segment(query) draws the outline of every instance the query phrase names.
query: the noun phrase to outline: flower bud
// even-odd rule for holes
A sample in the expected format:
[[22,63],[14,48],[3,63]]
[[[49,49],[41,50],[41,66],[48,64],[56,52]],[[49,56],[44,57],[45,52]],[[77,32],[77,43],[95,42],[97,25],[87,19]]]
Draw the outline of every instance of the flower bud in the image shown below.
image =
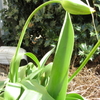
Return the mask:
[[66,11],[72,14],[79,15],[83,15],[90,14],[96,11],[91,7],[87,5],[83,2],[80,0],[61,0],[61,4]]

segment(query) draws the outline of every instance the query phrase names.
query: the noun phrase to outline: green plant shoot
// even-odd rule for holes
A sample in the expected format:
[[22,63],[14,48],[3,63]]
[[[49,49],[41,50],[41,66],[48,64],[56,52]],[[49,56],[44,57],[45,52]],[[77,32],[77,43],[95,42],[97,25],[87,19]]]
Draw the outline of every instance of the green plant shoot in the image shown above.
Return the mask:
[[[47,2],[46,2],[38,7],[31,13],[26,22],[24,26],[18,43],[16,52],[11,62],[10,67],[9,77],[10,81],[7,85],[5,90],[4,95],[5,100],[9,100],[6,98],[10,98],[13,100],[27,100],[24,98],[30,98],[30,100],[33,100],[33,98],[36,97],[34,100],[47,100],[48,97],[48,100],[71,100],[76,98],[81,100],[85,100],[82,97],[76,94],[72,94],[67,96],[66,93],[68,85],[68,82],[77,74],[74,74],[69,80],[68,74],[70,63],[74,45],[74,32],[71,20],[70,13],[72,14],[79,15],[81,14],[82,15],[90,14],[94,12],[95,12],[95,10],[79,0],[52,0]],[[64,22],[62,27],[58,42],[54,58],[54,60],[50,76],[50,79],[48,83],[47,90],[42,86],[39,84],[37,84],[37,82],[40,78],[35,78],[36,79],[37,79],[37,81],[36,80],[33,79],[37,74],[41,75],[39,74],[43,71],[41,67],[43,67],[45,70],[45,63],[48,56],[44,57],[45,59],[39,63],[38,59],[33,55],[30,53],[26,53],[26,55],[33,59],[36,63],[38,66],[38,71],[36,67],[34,71],[26,78],[22,78],[24,77],[23,75],[20,81],[19,80],[19,72],[18,74],[20,60],[17,60],[23,56],[21,54],[19,57],[18,53],[22,43],[23,38],[25,34],[27,28],[30,21],[33,17],[39,10],[45,6],[52,3],[60,3],[62,6],[66,11]],[[86,62],[87,62],[92,55],[100,44],[100,40],[98,43],[91,52],[85,62],[80,69],[76,72],[78,73]],[[13,90],[17,90],[21,92],[13,96],[11,93],[12,93],[11,89],[13,86]],[[25,68],[28,66],[24,66],[23,68],[25,73]],[[48,54],[49,56],[53,51],[53,50]],[[43,93],[42,91],[43,89]],[[31,97],[30,95],[31,93]],[[13,83],[15,84],[12,84]],[[71,97],[72,95],[72,98]]]

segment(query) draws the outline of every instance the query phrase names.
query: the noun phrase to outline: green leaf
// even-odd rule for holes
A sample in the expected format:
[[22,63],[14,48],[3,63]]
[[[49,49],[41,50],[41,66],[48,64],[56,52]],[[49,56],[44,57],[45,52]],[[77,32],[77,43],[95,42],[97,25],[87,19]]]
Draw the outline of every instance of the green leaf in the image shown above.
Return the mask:
[[48,85],[46,84],[48,84],[51,73],[53,63],[52,62],[50,63],[44,67],[42,72],[41,73],[40,77],[41,85],[46,86]]
[[36,64],[39,68],[40,67],[40,63],[36,56],[33,54],[28,52],[24,54],[26,55],[32,59]]
[[48,86],[48,91],[51,96],[57,100],[64,100],[66,95],[66,92],[68,84],[68,72],[70,64],[70,62],[73,50],[74,42],[74,33],[72,23],[70,18],[70,14],[66,12],[65,18],[62,28],[59,38],[58,42],[57,47],[54,58],[52,69],[50,77],[50,80]]
[[39,69],[31,62],[30,62],[26,65],[27,67],[26,72],[26,76],[27,76],[32,73],[35,69]]
[[30,63],[27,64],[27,65],[19,67],[18,74],[19,72],[19,79],[22,80],[27,80],[25,79],[30,80],[34,78],[34,77],[40,73],[43,69],[42,67],[40,68],[36,68],[38,67],[34,66],[34,64],[30,62]]
[[40,62],[40,66],[43,67],[44,67],[45,64],[47,60],[54,51],[55,47],[53,44],[53,49],[52,49],[44,55]]
[[42,71],[42,68],[38,68],[40,69],[36,68],[30,73],[32,74],[29,74],[26,78],[25,76],[25,81],[26,79],[31,80],[32,79]]
[[10,73],[9,74],[10,82],[18,82],[18,69],[20,65],[20,62],[25,53],[21,53],[23,54],[18,54],[14,60],[14,57],[12,58],[10,66]]
[[52,62],[50,63],[49,64],[45,66],[44,71],[46,76],[50,76],[53,64]]
[[18,76],[19,80],[21,80],[25,78],[26,76],[26,71],[27,65],[19,67],[18,72]]
[[[25,80],[21,82],[22,86],[25,90],[19,100],[50,100],[54,100],[48,93],[46,89],[44,89],[46,88],[38,84],[36,80],[30,80],[32,81],[26,80]],[[27,98],[29,99],[26,99]],[[35,99],[33,99],[33,98],[34,98]]]
[[66,95],[66,99],[64,100],[86,100],[80,95],[75,93],[71,93]]
[[43,100],[41,98],[42,96],[43,95],[35,91],[26,89],[21,96],[19,100]]
[[5,88],[4,96],[5,100],[17,100],[20,95],[21,91],[21,85],[14,83],[8,83]]
[[[39,61],[35,55],[31,53],[27,52],[27,53],[18,54],[16,57],[16,59],[13,58],[10,65],[10,75],[9,73],[10,81],[13,82],[18,82],[18,76],[19,78],[18,73],[18,69],[20,65],[20,62],[23,56],[25,55],[29,57],[35,62],[38,67],[40,67],[40,65]],[[24,71],[26,70],[24,69],[23,69]]]
[[27,79],[31,80],[32,79],[42,71],[42,68],[38,68],[35,66],[34,65],[34,64],[30,62],[30,63],[27,64],[27,65],[19,67],[18,71],[19,81]]
[[0,100],[6,100],[4,98],[0,97]]

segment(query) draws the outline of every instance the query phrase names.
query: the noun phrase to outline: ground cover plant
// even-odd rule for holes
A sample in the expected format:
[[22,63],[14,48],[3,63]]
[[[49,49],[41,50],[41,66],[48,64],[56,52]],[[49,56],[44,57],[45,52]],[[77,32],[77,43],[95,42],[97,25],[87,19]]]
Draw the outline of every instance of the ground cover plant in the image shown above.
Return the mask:
[[[83,62],[80,66],[70,78],[69,78],[68,74],[70,63],[74,45],[74,32],[71,20],[70,13],[73,14],[77,15],[80,14],[84,15],[93,13],[95,10],[89,6],[85,4],[79,0],[63,0],[61,1],[57,0],[53,0],[44,3],[35,9],[28,18],[24,26],[18,43],[16,52],[11,62],[10,67],[10,71],[8,76],[8,80],[5,82],[6,81],[1,82],[1,97],[0,99],[5,100],[50,100],[84,100],[84,98],[78,94],[74,93],[66,94],[69,82],[79,73],[100,45],[100,40],[98,40],[96,44]],[[51,4],[52,3],[60,3],[65,10],[66,12],[64,21],[60,34],[58,42],[57,47],[53,46],[53,49],[52,49],[39,61],[35,55],[29,52],[24,54],[19,55],[18,52],[20,48],[25,32],[30,21],[33,17],[33,15],[37,13],[40,9],[49,4]],[[35,63],[36,64],[30,63],[29,63],[25,66],[19,67],[20,61],[20,60],[23,55],[26,55],[32,59]],[[56,50],[53,63],[51,63],[47,65],[45,65],[46,61],[50,55],[51,55],[55,48],[56,48]],[[16,93],[12,92],[15,91]]]

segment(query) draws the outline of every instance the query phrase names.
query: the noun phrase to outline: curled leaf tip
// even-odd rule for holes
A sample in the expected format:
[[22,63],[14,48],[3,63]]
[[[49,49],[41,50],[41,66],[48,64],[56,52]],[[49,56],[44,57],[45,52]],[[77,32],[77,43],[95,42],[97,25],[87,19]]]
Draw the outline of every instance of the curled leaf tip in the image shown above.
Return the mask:
[[90,14],[95,12],[94,8],[91,7],[86,4],[80,0],[61,0],[61,4],[66,11],[72,14],[79,15],[85,15]]

